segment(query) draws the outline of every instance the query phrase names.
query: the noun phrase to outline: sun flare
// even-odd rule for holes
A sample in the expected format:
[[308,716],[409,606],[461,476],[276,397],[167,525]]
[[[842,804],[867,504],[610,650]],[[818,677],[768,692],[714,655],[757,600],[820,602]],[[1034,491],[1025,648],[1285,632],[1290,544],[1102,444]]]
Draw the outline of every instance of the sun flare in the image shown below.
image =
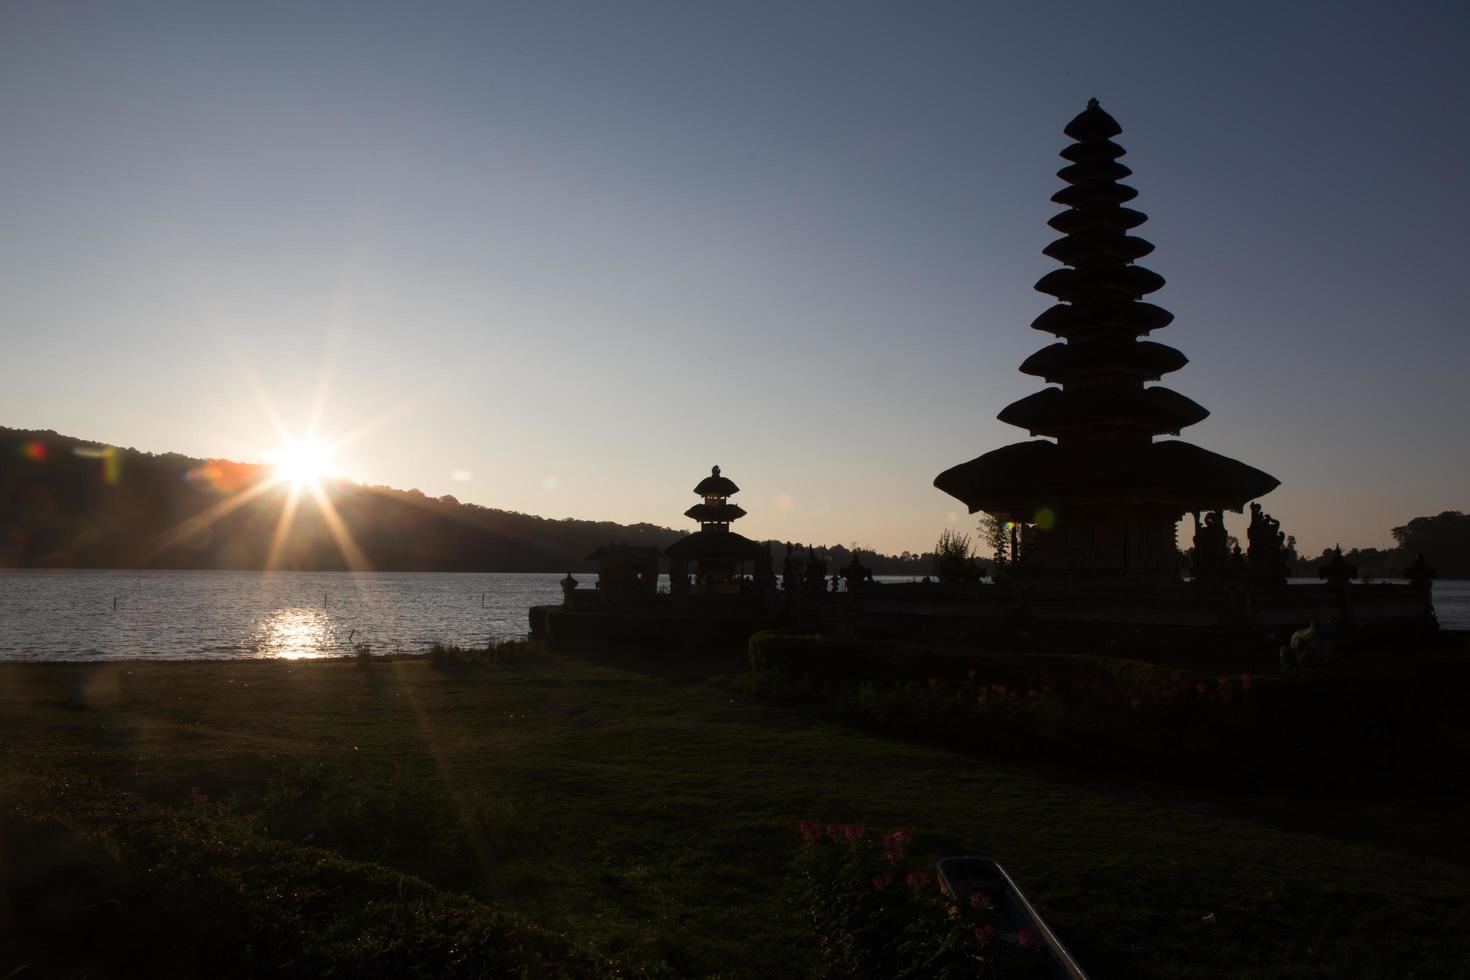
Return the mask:
[[332,473],[332,462],[330,448],[317,440],[307,438],[287,441],[275,454],[272,462],[278,477],[298,488],[315,488]]

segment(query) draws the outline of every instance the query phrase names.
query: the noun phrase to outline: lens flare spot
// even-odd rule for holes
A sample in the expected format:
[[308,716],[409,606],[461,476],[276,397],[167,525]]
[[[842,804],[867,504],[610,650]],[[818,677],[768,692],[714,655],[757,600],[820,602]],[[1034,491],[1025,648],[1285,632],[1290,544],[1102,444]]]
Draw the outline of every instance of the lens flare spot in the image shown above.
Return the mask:
[[185,477],[187,482],[204,486],[218,493],[234,493],[254,482],[255,469],[247,465],[223,460],[211,460],[198,467],[189,471]]
[[1042,507],[1034,513],[1032,522],[1038,530],[1048,531],[1054,528],[1056,523],[1056,516],[1054,511],[1048,507]]
[[796,506],[796,501],[790,494],[778,494],[774,500],[774,504],[776,511],[785,513],[793,511]]
[[24,443],[21,448],[21,453],[24,457],[37,462],[44,462],[47,457],[47,447],[45,443],[37,440]]
[[113,446],[83,446],[72,449],[74,455],[80,458],[95,459],[101,462],[104,481],[110,484],[116,484],[119,480],[121,475],[122,451]]
[[560,479],[555,476],[550,475],[543,477],[541,482],[543,489],[550,491],[557,491],[560,487]]

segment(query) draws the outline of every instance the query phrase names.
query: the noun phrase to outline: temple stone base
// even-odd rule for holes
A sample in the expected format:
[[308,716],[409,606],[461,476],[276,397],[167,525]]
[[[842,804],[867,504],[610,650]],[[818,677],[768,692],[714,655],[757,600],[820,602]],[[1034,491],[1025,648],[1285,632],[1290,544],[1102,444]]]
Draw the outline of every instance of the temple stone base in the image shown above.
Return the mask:
[[1022,588],[1001,585],[953,586],[920,583],[873,586],[855,594],[854,614],[862,618],[904,618],[915,622],[940,619],[960,622],[1069,627],[1081,631],[1093,626],[1183,627],[1202,632],[1223,629],[1247,629],[1279,635],[1312,625],[1343,625],[1371,631],[1435,631],[1437,627],[1428,590],[1406,584],[1355,584],[1342,588],[1326,585],[1301,584],[1261,590],[1242,587],[1217,590],[1196,589],[1184,581],[1158,590],[1127,589],[1055,590],[1044,581]]

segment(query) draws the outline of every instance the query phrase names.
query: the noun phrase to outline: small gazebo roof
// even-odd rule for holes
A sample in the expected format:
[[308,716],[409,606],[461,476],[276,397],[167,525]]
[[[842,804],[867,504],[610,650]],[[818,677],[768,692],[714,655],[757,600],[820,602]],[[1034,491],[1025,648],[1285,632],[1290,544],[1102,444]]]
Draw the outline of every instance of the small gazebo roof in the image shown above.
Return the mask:
[[720,466],[714,465],[711,471],[711,475],[705,478],[695,487],[693,492],[701,496],[712,497],[727,497],[739,492],[738,486],[731,480],[721,475]]

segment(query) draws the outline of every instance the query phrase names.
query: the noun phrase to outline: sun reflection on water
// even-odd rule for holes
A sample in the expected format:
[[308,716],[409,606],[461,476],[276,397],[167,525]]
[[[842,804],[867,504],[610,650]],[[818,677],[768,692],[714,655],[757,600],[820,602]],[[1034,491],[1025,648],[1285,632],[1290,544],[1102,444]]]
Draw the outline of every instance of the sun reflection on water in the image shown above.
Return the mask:
[[319,608],[294,607],[278,610],[258,626],[255,647],[257,657],[269,658],[301,659],[327,656],[326,646],[330,633],[330,618],[325,611]]

